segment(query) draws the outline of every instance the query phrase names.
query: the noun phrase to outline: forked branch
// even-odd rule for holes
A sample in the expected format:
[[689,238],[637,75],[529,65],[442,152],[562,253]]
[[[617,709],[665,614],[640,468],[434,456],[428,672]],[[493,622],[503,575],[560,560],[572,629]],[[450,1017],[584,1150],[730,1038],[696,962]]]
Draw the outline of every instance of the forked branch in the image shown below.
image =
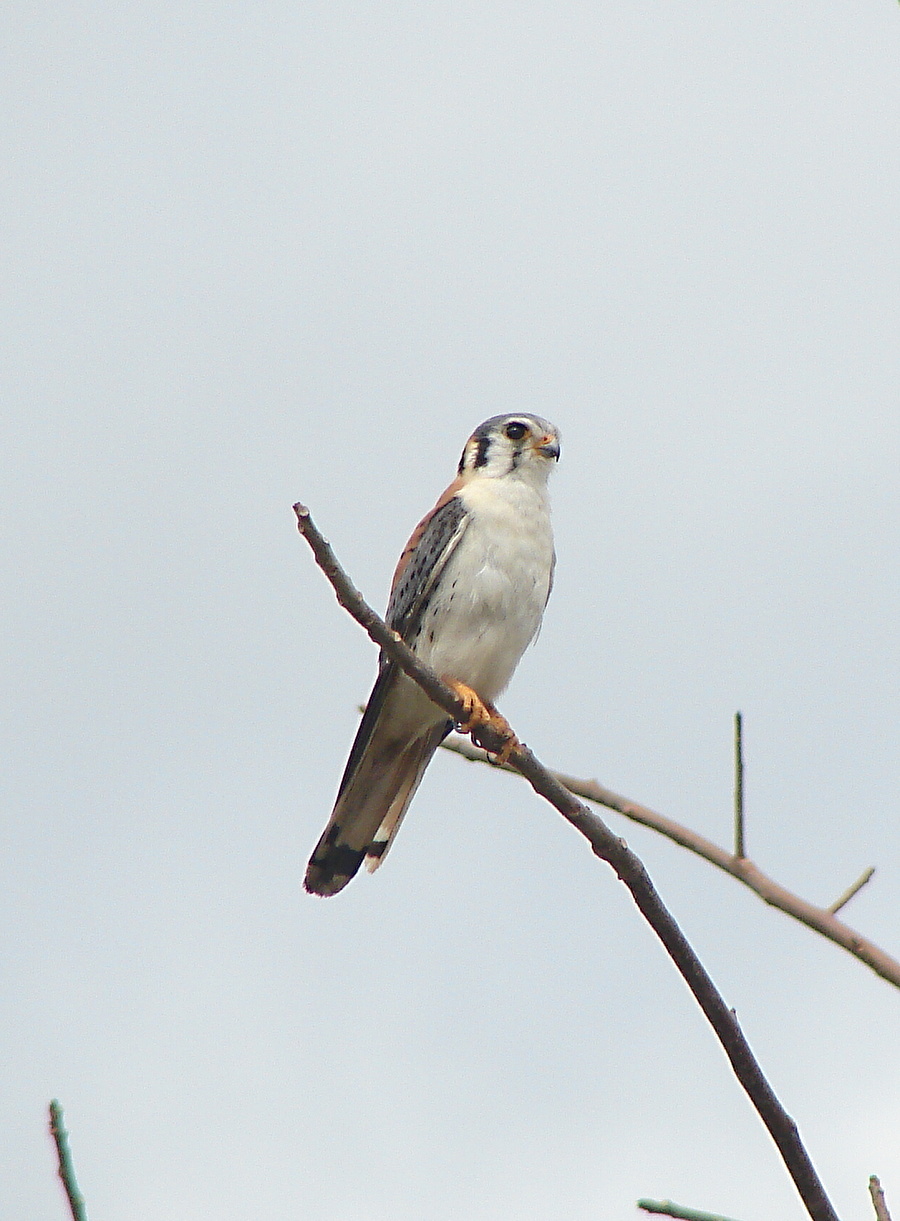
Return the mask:
[[[837,1217],[803,1145],[794,1121],[784,1110],[758,1065],[733,1013],[724,1002],[711,979],[657,893],[642,863],[602,820],[541,765],[529,748],[522,745],[511,755],[511,764],[588,840],[595,855],[608,862],[629,889],[636,904],[665,947],[717,1035],[735,1073],[771,1135],[812,1221],[837,1221]],[[329,544],[314,525],[306,506],[294,505],[298,526],[334,590],[339,602],[403,671],[417,683],[434,702],[457,721],[465,714],[458,696],[428,669],[362,598],[342,570]],[[480,728],[479,744],[497,754],[508,742],[488,726]]]
[[[734,855],[725,848],[662,814],[611,790],[592,779],[582,779],[554,771],[557,779],[575,795],[621,814],[633,821],[656,831],[738,879],[770,905],[786,913],[845,949],[894,986],[900,987],[900,962],[838,918],[835,914],[871,877],[875,869],[868,870],[829,908],[819,907],[793,893],[770,877],[747,857]],[[445,739],[442,747],[471,761],[494,763],[489,754],[458,734]],[[512,765],[506,764],[504,770],[517,771]]]

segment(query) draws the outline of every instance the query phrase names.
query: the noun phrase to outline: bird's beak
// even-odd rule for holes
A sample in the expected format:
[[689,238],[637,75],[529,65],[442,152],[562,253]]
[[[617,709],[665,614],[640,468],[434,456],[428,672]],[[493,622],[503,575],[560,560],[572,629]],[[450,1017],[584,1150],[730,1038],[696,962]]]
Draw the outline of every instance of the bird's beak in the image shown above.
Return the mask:
[[558,439],[551,434],[546,434],[535,441],[534,446],[537,452],[545,457],[559,460],[560,448]]

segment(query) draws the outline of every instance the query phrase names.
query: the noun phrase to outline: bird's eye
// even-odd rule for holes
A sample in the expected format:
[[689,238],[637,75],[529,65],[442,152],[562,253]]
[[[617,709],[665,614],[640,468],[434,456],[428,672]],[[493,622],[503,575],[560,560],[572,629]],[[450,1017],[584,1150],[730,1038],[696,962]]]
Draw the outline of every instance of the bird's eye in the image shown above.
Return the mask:
[[516,441],[523,439],[529,431],[528,426],[522,422],[516,421],[512,421],[505,426],[504,431],[507,438],[511,440]]

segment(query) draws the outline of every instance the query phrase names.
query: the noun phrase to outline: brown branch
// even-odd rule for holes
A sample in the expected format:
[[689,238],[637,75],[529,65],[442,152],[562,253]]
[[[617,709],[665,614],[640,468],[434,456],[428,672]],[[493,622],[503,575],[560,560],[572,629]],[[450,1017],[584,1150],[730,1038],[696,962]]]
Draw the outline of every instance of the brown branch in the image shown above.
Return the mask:
[[[893,985],[900,987],[900,963],[835,916],[835,912],[872,876],[870,870],[832,908],[820,908],[791,892],[768,876],[747,857],[735,857],[724,848],[662,814],[616,793],[591,779],[581,779],[554,771],[557,779],[575,795],[613,810],[638,823],[660,833],[738,879],[762,898],[766,903],[779,909],[848,951]],[[444,748],[471,761],[494,763],[488,754],[460,736],[452,736],[443,743]],[[506,765],[505,770],[516,771],[514,767]]]
[[878,1176],[872,1175],[869,1181],[869,1189],[876,1215],[877,1221],[891,1221],[890,1214],[887,1207],[883,1191]]
[[[710,977],[658,895],[641,861],[607,825],[540,764],[529,748],[522,743],[511,756],[515,767],[588,841],[595,855],[608,862],[631,892],[634,901],[667,950],[713,1028],[739,1080],[772,1137],[788,1171],[813,1221],[837,1221],[836,1215],[799,1136],[796,1124],[782,1107],[754,1057],[733,1011],[729,1010]],[[332,586],[340,604],[362,625],[374,642],[448,714],[458,720],[465,712],[459,699],[415,655],[363,600],[339,565],[330,546],[313,523],[306,507],[297,503],[294,508],[299,528]],[[486,725],[479,730],[480,744],[495,753],[510,743]]]

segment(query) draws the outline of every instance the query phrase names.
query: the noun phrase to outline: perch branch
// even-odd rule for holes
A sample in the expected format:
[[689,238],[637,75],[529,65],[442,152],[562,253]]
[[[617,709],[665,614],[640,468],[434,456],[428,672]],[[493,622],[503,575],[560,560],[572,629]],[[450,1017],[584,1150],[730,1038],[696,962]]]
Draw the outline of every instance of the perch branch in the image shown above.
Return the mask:
[[58,1101],[54,1100],[49,1104],[50,1132],[55,1144],[58,1158],[58,1174],[63,1184],[67,1197],[73,1221],[87,1221],[84,1200],[78,1188],[66,1130],[64,1126],[62,1109]]
[[[900,962],[833,915],[872,875],[870,870],[831,908],[820,908],[791,892],[768,876],[746,857],[737,858],[724,848],[662,814],[616,793],[591,779],[583,779],[554,771],[554,776],[575,795],[621,814],[635,822],[656,831],[738,879],[770,905],[789,915],[848,951],[893,985],[900,987]],[[453,735],[444,741],[443,748],[474,762],[488,762],[512,772],[517,770],[510,765],[496,765],[486,752],[459,735]]]
[[[837,1221],[837,1217],[790,1116],[786,1113],[757,1063],[733,1012],[729,1010],[708,974],[657,893],[641,861],[603,821],[542,766],[528,747],[522,744],[512,752],[511,761],[539,795],[544,796],[589,843],[595,855],[608,862],[630,891],[636,904],[661,941],[714,1029],[737,1077],[775,1143],[812,1221]],[[362,598],[342,570],[332,550],[314,524],[305,505],[294,505],[299,529],[332,586],[340,604],[358,621],[375,643],[449,715],[459,720],[465,711],[459,698],[428,669]],[[479,728],[479,744],[495,753],[510,743],[488,725]]]

